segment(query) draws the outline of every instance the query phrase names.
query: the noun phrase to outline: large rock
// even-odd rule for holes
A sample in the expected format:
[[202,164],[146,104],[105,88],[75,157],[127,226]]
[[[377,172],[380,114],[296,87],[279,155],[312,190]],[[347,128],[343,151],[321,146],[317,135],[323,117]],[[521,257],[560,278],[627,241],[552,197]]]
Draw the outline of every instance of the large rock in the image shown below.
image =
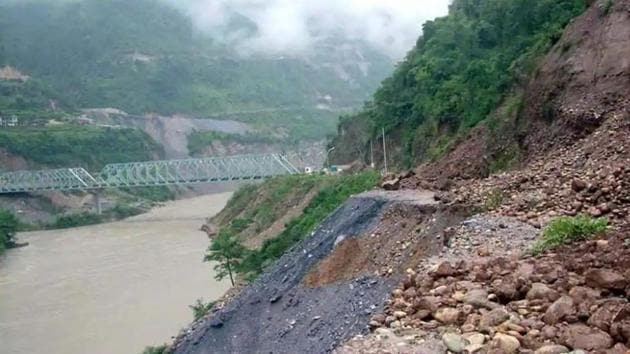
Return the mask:
[[443,277],[452,276],[457,274],[457,272],[456,268],[447,261],[444,261],[436,266],[433,270],[432,273],[435,277]]
[[464,299],[464,303],[471,305],[478,308],[482,308],[493,309],[499,307],[499,305],[488,300],[488,292],[483,289],[472,289],[466,293]]
[[479,325],[479,329],[482,331],[487,332],[493,327],[497,326],[502,323],[506,321],[510,318],[509,313],[505,309],[501,308],[496,308],[482,315]]
[[400,182],[401,182],[400,178],[395,178],[389,179],[383,182],[382,181],[381,187],[385,190],[390,191],[399,190],[400,188]]
[[427,310],[433,313],[433,312],[437,311],[440,306],[442,301],[439,297],[431,296],[425,296],[418,299],[414,302],[414,308],[418,309],[419,310]]
[[457,324],[460,320],[462,318],[462,314],[460,310],[455,308],[445,307],[437,310],[433,315],[435,319],[444,324]]
[[562,343],[574,349],[580,349],[588,351],[601,350],[608,349],[613,345],[613,341],[609,334],[597,328],[588,326],[583,324],[570,324],[561,332],[560,339]]
[[525,282],[523,279],[512,276],[509,276],[502,279],[498,279],[492,283],[493,292],[497,295],[499,299],[507,302],[519,298],[519,293],[521,288],[525,286]]
[[550,288],[544,283],[533,283],[526,295],[527,300],[537,300],[537,299],[554,301],[559,297],[558,292]]
[[609,299],[602,302],[595,312],[591,316],[588,320],[588,324],[599,328],[604,331],[608,332],[613,321],[615,317],[624,306],[627,302],[621,299]]
[[589,269],[584,273],[586,284],[592,287],[600,287],[608,289],[619,290],[625,289],[627,282],[623,276],[617,272],[609,269]]
[[556,354],[569,353],[570,351],[567,347],[560,345],[546,345],[542,347],[535,351],[535,354]]
[[547,310],[543,317],[543,321],[549,325],[553,325],[558,323],[564,318],[575,313],[574,303],[571,297],[567,296],[562,296],[551,305]]
[[470,344],[466,339],[459,335],[455,333],[445,333],[442,337],[443,342],[450,351],[454,353],[459,353],[463,352],[466,347]]
[[494,349],[499,349],[508,354],[512,354],[518,352],[521,345],[518,339],[512,336],[505,334],[501,333],[497,333],[493,338],[492,342],[490,343],[490,347]]

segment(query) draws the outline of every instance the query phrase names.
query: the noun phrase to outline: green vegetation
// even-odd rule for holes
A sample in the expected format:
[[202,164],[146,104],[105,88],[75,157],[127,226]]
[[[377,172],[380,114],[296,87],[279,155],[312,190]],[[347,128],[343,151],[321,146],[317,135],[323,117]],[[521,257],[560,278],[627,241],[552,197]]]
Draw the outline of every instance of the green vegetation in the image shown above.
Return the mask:
[[257,134],[247,133],[249,134],[231,134],[214,131],[205,131],[203,132],[195,131],[188,136],[188,149],[191,155],[198,155],[207,147],[216,141],[231,142],[235,142],[243,144],[273,144],[280,143],[282,140],[269,135]]
[[117,204],[112,209],[105,211],[100,215],[88,212],[58,216],[52,224],[48,225],[44,225],[44,229],[64,229],[85,226],[94,225],[110,221],[119,220],[143,213],[145,210],[141,208],[124,204]]
[[511,92],[512,88],[531,74],[539,57],[547,52],[559,39],[567,23],[585,9],[585,0],[454,0],[450,7],[448,16],[424,23],[423,35],[404,61],[398,66],[393,76],[385,80],[363,112],[348,120],[362,121],[373,138],[377,136],[383,126],[390,136],[400,137],[401,152],[393,156],[399,164],[411,165],[421,161],[438,157],[445,153],[456,138],[486,119]]
[[105,217],[102,215],[93,214],[93,213],[84,212],[79,214],[67,215],[57,217],[55,221],[51,226],[51,228],[56,229],[62,229],[78,227],[83,226],[93,225],[101,223],[105,221]]
[[291,176],[281,176],[267,180],[259,185],[249,185],[242,187],[236,192],[223,211],[213,218],[213,222],[222,227],[230,227],[237,233],[239,240],[257,234],[269,227],[290,209],[301,203],[309,192],[316,188],[322,188],[333,181],[330,177],[319,175],[293,175]]
[[216,262],[214,269],[216,272],[215,277],[217,280],[221,280],[228,276],[233,287],[235,284],[233,274],[240,265],[241,260],[247,250],[244,247],[237,238],[235,232],[232,228],[225,228],[220,230],[217,236],[212,242],[204,259],[204,261],[211,261]]
[[594,219],[585,215],[581,215],[574,217],[562,217],[555,219],[546,226],[540,239],[535,244],[531,250],[533,254],[539,254],[551,248],[581,240],[583,240],[606,231],[609,222],[604,218]]
[[6,249],[14,246],[15,242],[14,238],[16,233],[18,229],[19,223],[17,219],[13,214],[8,211],[0,209],[0,254],[2,254]]
[[167,345],[161,345],[163,346],[153,347],[147,347],[143,350],[142,354],[165,354],[169,353]]
[[197,299],[196,303],[193,305],[189,306],[193,312],[194,320],[195,321],[197,321],[202,318],[211,311],[215,304],[215,302],[210,302],[206,303],[201,299]]
[[379,179],[378,174],[371,172],[361,174],[353,175],[328,177],[323,181],[324,185],[304,210],[301,215],[291,220],[280,234],[274,238],[266,241],[260,249],[247,252],[236,271],[248,278],[255,277],[262,272],[263,268],[277,259],[292,246],[304,238],[327,216],[352,195],[374,188]]
[[496,189],[489,192],[484,195],[484,208],[487,210],[495,210],[499,208],[503,203],[505,196],[503,192],[503,191]]
[[50,166],[69,167],[83,166],[93,171],[99,171],[105,164],[114,163],[151,160],[153,156],[161,154],[161,148],[147,135],[140,130],[132,129],[119,129],[82,126],[61,126],[57,127],[1,129],[0,134],[0,147],[14,154],[35,162]]
[[614,0],[604,0],[597,6],[599,6],[602,16],[607,16],[611,11],[614,5]]

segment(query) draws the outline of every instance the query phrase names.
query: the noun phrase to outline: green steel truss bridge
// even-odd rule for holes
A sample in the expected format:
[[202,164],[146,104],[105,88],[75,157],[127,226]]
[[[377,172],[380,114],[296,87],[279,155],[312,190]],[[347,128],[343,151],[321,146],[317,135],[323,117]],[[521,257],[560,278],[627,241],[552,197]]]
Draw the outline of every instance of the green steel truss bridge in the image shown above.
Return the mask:
[[299,173],[298,169],[289,162],[284,155],[277,154],[266,155],[247,155],[198,159],[155,161],[112,164],[105,166],[99,174],[91,174],[83,168],[71,168],[31,171],[21,171],[0,173],[0,194],[51,191],[90,190],[99,190],[112,188],[181,185],[200,183],[215,183],[235,181],[249,181],[263,179],[275,176]]

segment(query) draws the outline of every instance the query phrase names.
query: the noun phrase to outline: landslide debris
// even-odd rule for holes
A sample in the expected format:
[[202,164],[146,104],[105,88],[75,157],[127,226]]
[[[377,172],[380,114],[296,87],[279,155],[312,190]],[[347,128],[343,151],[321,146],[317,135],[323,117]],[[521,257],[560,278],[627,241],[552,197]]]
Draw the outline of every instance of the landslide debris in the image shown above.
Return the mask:
[[426,267],[409,270],[404,281],[394,290],[383,314],[373,316],[370,323],[375,332],[369,336],[356,338],[337,350],[337,353],[444,353],[448,350],[457,353],[566,353],[572,350],[582,350],[592,353],[627,353],[630,343],[630,230],[626,228],[609,236],[575,245],[563,246],[538,257],[524,256],[520,257],[494,256],[467,258],[454,262],[443,261],[426,272]]
[[366,333],[371,315],[381,311],[390,292],[399,279],[398,274],[408,267],[413,267],[419,258],[439,254],[446,246],[442,234],[449,227],[462,221],[466,213],[465,208],[445,207],[435,202],[432,193],[416,191],[394,192],[372,191],[353,197],[332,214],[306,239],[286,253],[254,282],[236,294],[231,294],[229,301],[216,308],[207,318],[194,324],[179,336],[173,347],[174,353],[259,352],[288,353],[314,353],[329,352],[358,333]]
[[221,309],[210,314],[206,320],[196,325],[177,339],[173,347],[173,353],[247,353],[251,352],[296,353],[324,352],[331,350],[340,342],[365,330],[370,315],[380,310],[392,286],[391,280],[369,275],[362,275],[352,280],[319,287],[307,287],[302,285],[304,277],[314,265],[329,255],[339,238],[344,237],[348,239],[364,233],[378,221],[381,212],[387,203],[385,199],[354,197],[332,214],[306,239],[286,253],[254,282],[243,290]]
[[[608,217],[614,225],[628,224],[630,213],[630,87],[630,12],[630,0],[609,1],[608,10],[603,14],[601,2],[593,2],[585,13],[571,22],[556,45],[541,61],[535,74],[523,89],[521,107],[508,121],[492,132],[488,124],[479,127],[462,139],[459,144],[441,160],[418,167],[414,175],[399,180],[400,188],[409,189],[433,187],[445,191],[443,201],[471,203],[500,215],[513,216],[540,228],[555,216],[585,214],[595,217]],[[521,160],[521,165],[504,173],[490,175],[492,163],[501,159]]]

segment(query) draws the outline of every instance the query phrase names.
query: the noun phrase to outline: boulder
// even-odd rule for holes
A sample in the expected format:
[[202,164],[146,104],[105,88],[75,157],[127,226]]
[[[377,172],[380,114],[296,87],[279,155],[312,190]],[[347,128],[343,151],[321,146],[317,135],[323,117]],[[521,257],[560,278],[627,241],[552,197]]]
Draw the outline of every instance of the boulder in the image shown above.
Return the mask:
[[381,183],[381,188],[388,191],[392,191],[399,190],[400,188],[400,182],[401,182],[400,178],[393,178],[385,181]]
[[546,345],[542,347],[535,351],[535,354],[556,354],[569,353],[570,351],[567,347],[560,345]]
[[610,354],[628,354],[630,351],[627,346],[621,343],[618,343],[610,349],[605,353]]
[[450,351],[454,353],[460,353],[464,351],[466,347],[470,344],[467,340],[458,334],[454,333],[446,333],[442,336],[442,340],[444,344],[448,349]]
[[490,343],[490,347],[494,349],[499,349],[508,354],[512,354],[518,352],[521,345],[518,339],[513,336],[501,333],[497,333],[493,338],[492,342]]
[[499,307],[499,305],[488,300],[488,292],[483,289],[472,289],[466,293],[464,299],[464,303],[471,305],[477,308],[482,308],[493,309]]
[[509,313],[505,309],[501,308],[496,308],[482,315],[479,325],[480,330],[483,331],[488,332],[492,326],[494,327],[506,321],[510,318]]
[[603,350],[610,348],[613,344],[613,341],[609,334],[597,328],[578,323],[569,325],[564,329],[560,335],[560,342],[574,349],[580,349],[588,351]]
[[607,269],[589,269],[584,273],[586,284],[592,287],[601,287],[606,289],[619,290],[624,290],[627,284],[626,279],[619,273],[613,270]]
[[457,272],[455,268],[447,261],[446,261],[439,264],[434,268],[432,272],[435,277],[443,277],[452,276],[456,274]]
[[624,306],[627,303],[621,299],[609,299],[602,302],[595,312],[592,314],[588,320],[589,325],[597,327],[602,330],[607,332],[609,331],[615,317]]
[[433,312],[437,311],[441,303],[441,299],[439,297],[431,296],[425,296],[418,299],[414,302],[414,308],[421,310],[423,309],[426,310]]
[[567,296],[562,296],[557,300],[548,308],[543,317],[543,320],[546,324],[553,325],[558,323],[567,316],[574,314],[575,310],[574,303],[571,297]]
[[544,283],[533,283],[526,295],[527,300],[536,300],[536,299],[553,301],[557,299],[559,295],[556,291],[550,288]]
[[444,307],[437,310],[433,315],[435,319],[444,324],[455,324],[459,322],[462,316],[461,311],[455,308],[448,307]]

